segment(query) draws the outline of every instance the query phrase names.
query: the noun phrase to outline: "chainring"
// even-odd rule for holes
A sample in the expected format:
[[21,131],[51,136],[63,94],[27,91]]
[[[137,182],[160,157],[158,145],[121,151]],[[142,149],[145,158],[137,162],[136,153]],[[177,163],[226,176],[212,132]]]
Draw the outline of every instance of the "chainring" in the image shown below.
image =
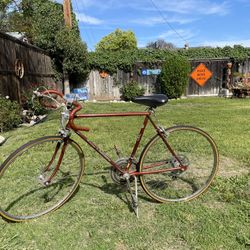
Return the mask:
[[[112,166],[110,170],[111,178],[115,183],[122,185],[124,185],[126,184],[126,180],[124,179],[123,174],[113,167]],[[120,169],[124,170],[127,166],[129,158],[121,158],[117,160],[116,163],[120,168]],[[130,168],[130,172],[132,170],[136,171],[136,164],[134,163],[133,162]],[[133,182],[134,180],[133,176],[131,176],[129,180],[131,181],[129,182]]]

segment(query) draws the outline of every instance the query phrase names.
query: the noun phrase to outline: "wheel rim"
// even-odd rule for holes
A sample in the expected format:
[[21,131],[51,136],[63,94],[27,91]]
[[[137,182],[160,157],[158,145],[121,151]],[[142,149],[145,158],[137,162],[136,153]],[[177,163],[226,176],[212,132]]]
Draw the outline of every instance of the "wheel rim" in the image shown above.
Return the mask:
[[[207,189],[214,177],[218,169],[218,154],[216,146],[211,138],[204,131],[191,127],[177,127],[167,130],[167,140],[183,165],[187,164],[187,169],[183,171],[179,170],[169,171],[163,173],[151,174],[145,174],[140,177],[142,186],[146,192],[148,194],[154,199],[160,202],[177,201],[185,201],[190,200],[200,195]],[[160,136],[156,136],[148,144],[142,154],[140,165],[140,171],[146,171],[159,170],[176,167],[180,165],[175,158],[173,162],[173,155],[168,151],[166,146]],[[158,161],[158,166],[153,168],[154,164],[152,164]],[[160,160],[164,160],[164,164],[159,165]]]
[[79,182],[79,180],[83,172],[83,164],[81,151],[77,145],[70,139],[59,170],[48,185],[45,185],[45,180],[51,176],[55,167],[56,167],[61,150],[59,150],[53,163],[48,170],[44,171],[47,167],[51,159],[56,145],[63,140],[59,137],[51,137],[40,140],[37,140],[27,144],[26,147],[21,148],[3,163],[0,175],[0,183],[1,193],[0,202],[1,206],[0,211],[5,218],[17,221],[35,218],[56,209],[66,202],[75,190]]

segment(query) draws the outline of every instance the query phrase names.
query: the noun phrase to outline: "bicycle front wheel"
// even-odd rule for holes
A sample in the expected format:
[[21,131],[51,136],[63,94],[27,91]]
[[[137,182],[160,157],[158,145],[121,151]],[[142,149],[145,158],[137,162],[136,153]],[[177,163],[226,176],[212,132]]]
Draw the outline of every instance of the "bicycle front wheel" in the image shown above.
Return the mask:
[[77,143],[67,138],[65,139],[59,136],[48,136],[31,141],[22,146],[10,155],[0,167],[0,188],[1,192],[0,199],[0,215],[11,221],[21,221],[35,218],[48,213],[60,207],[69,199],[76,189],[79,183],[84,170],[83,152]]
[[[154,136],[149,142],[144,149],[141,156],[140,161],[139,171],[145,173],[140,176],[141,184],[146,193],[155,200],[161,202],[172,202],[187,201],[195,198],[203,193],[209,186],[217,173],[218,167],[218,151],[216,145],[211,137],[203,131],[197,128],[189,126],[178,126],[167,129],[164,135],[168,144],[168,146],[159,135]],[[185,167],[185,169],[180,169],[181,165]]]

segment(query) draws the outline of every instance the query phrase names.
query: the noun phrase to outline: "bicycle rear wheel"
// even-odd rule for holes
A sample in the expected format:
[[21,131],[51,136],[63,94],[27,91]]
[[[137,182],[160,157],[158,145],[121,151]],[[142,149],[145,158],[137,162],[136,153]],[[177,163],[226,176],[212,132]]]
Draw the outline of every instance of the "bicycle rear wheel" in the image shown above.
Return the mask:
[[[29,142],[18,149],[10,155],[0,167],[0,188],[1,192],[0,199],[0,215],[11,221],[21,221],[35,218],[48,213],[60,207],[69,199],[76,189],[81,179],[84,169],[83,153],[79,145],[70,139],[65,139],[59,136],[47,136]],[[54,171],[60,160],[60,155],[63,155],[58,171]],[[60,153],[65,149],[64,155]],[[50,181],[46,183],[49,179]]]
[[[167,129],[165,137],[171,148],[175,154],[175,156],[170,151],[163,139],[158,135],[154,136],[145,147],[141,155],[139,170],[141,172],[145,172],[146,174],[140,175],[141,184],[146,193],[158,202],[175,202],[192,200],[206,191],[214,178],[218,170],[218,151],[216,145],[211,137],[203,131],[197,128],[189,126],[178,126]],[[180,170],[179,166],[186,166],[185,170]]]

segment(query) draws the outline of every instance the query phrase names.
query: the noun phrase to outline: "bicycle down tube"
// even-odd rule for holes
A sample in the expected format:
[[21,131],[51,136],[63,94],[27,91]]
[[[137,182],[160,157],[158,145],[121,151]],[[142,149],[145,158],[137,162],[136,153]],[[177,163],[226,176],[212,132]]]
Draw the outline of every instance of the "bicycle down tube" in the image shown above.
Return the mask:
[[[176,167],[170,168],[154,171],[140,172],[134,171],[129,173],[136,176],[146,174],[159,173],[176,170],[186,170],[187,166],[182,166],[182,164],[178,157],[164,136],[161,129],[154,123],[150,116],[152,112],[127,112],[125,113],[117,113],[95,114],[82,114],[76,115],[70,119],[69,123],[69,127],[74,130],[75,133],[79,136],[90,146],[98,153],[116,169],[122,173],[126,173],[126,170],[129,170],[133,162],[136,153],[139,146],[145,130],[148,124],[148,120],[152,124],[157,133],[162,139],[171,153],[176,159],[180,163],[180,167]],[[139,133],[131,154],[129,158],[127,168],[126,166],[125,171],[119,168],[119,166],[93,142],[91,141],[83,134],[80,131],[79,126],[74,124],[74,119],[94,118],[109,117],[132,117],[134,116],[145,116],[144,120],[143,125]],[[164,162],[153,165],[151,167],[163,165],[167,162],[165,160]],[[83,131],[87,131],[86,127]]]

